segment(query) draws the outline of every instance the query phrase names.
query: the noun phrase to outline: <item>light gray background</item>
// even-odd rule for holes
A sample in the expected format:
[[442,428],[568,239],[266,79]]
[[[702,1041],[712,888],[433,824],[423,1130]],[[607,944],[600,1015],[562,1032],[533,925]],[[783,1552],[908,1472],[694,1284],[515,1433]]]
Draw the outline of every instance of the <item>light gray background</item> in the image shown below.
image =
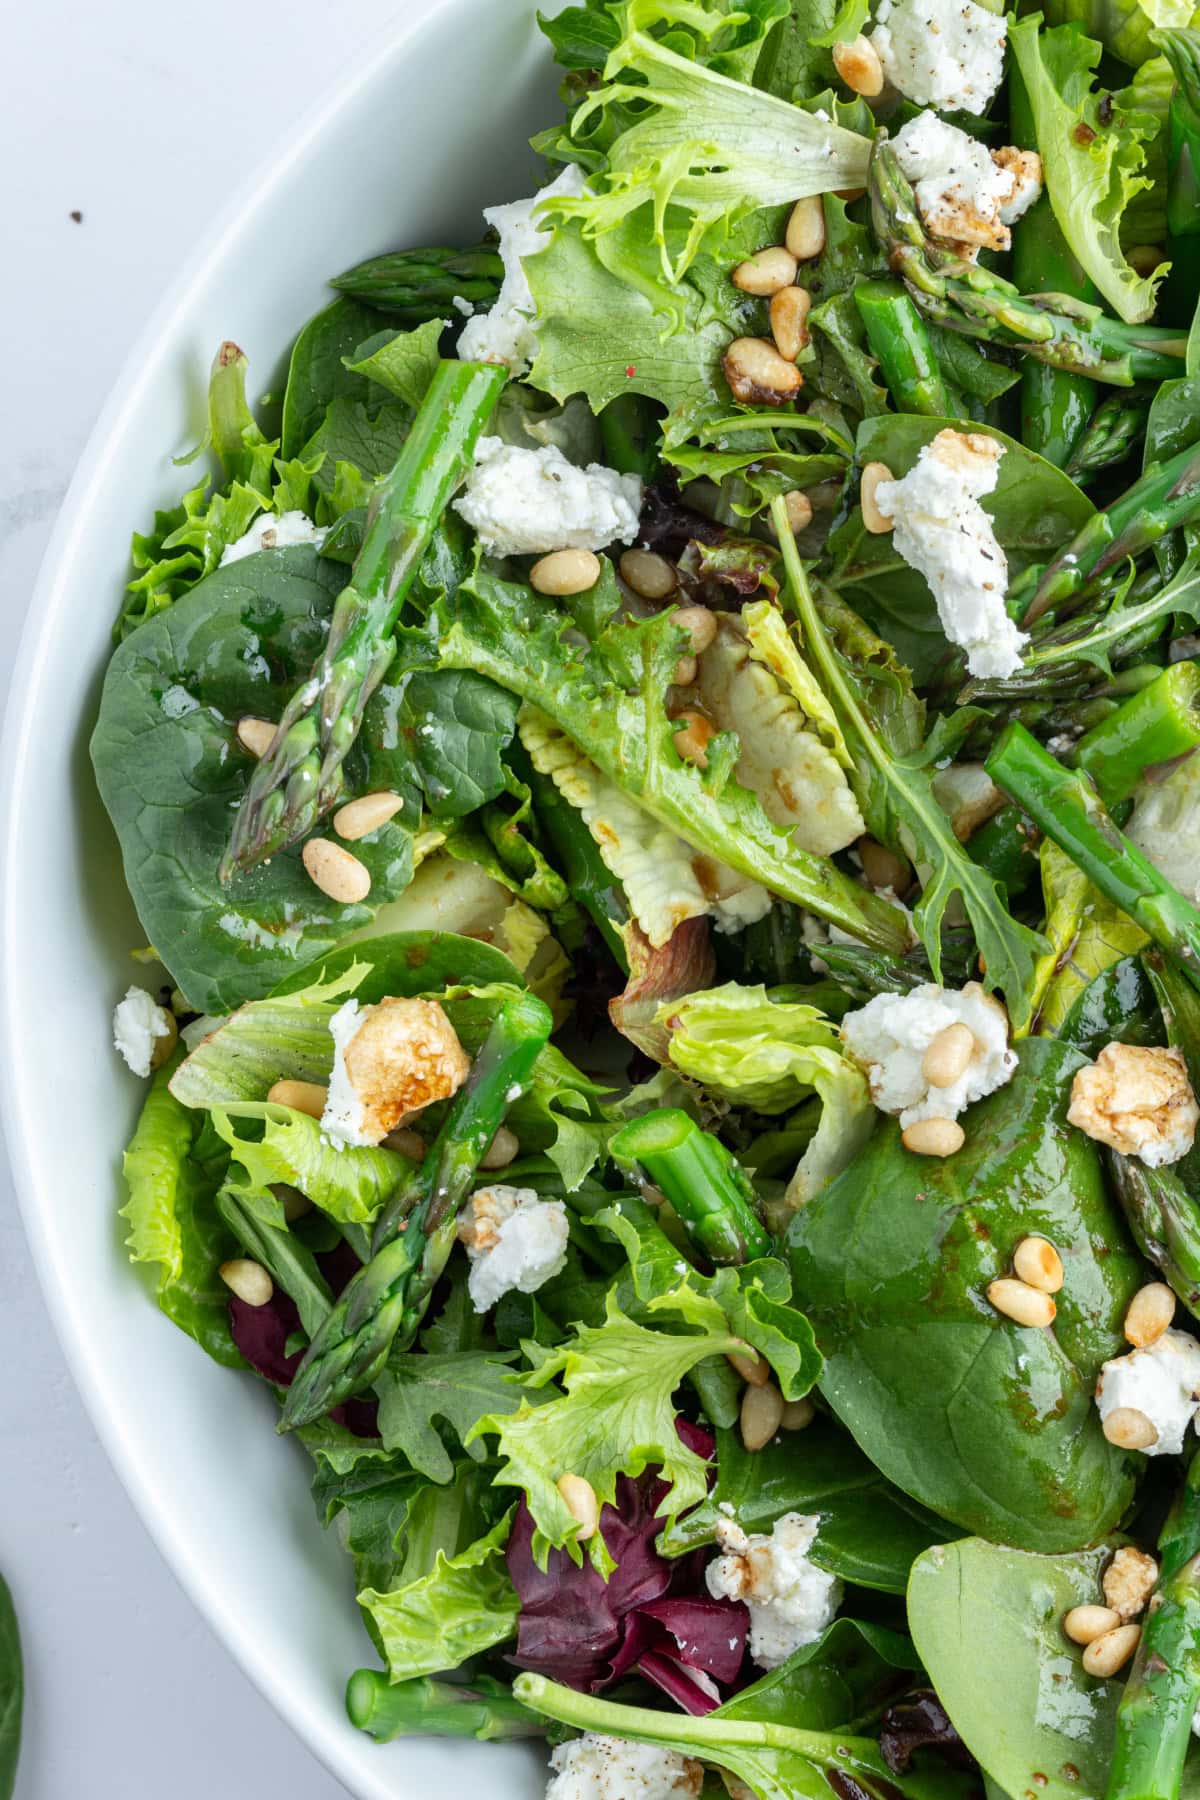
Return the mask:
[[[130,346],[178,266],[220,207],[343,65],[370,50],[390,21],[422,8],[427,0],[295,0],[286,5],[250,6],[243,0],[117,0],[113,7],[42,0],[5,13],[6,99],[0,114],[0,165],[6,172],[0,291],[0,350],[5,362],[0,437],[0,705],[42,550],[75,462]],[[121,1490],[89,1425],[43,1307],[0,1151],[0,1565],[15,1591],[26,1648],[26,1729],[16,1800],[164,1800],[287,1796],[287,1800],[344,1800],[344,1794],[260,1698],[179,1590]]]

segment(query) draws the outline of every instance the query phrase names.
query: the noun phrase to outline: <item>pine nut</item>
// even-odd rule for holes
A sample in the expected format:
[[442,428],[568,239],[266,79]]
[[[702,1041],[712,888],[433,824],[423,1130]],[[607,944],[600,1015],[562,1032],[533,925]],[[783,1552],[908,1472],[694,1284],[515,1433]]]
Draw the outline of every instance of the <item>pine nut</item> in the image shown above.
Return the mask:
[[243,748],[256,758],[261,758],[266,752],[274,738],[276,731],[275,724],[267,720],[252,716],[246,716],[239,720],[236,729],[236,735]]
[[1143,1611],[1158,1582],[1159,1568],[1155,1558],[1135,1546],[1125,1545],[1117,1550],[1103,1575],[1102,1584],[1106,1602],[1119,1616],[1122,1621],[1128,1621]]
[[1127,1341],[1137,1348],[1145,1348],[1155,1343],[1172,1324],[1176,1306],[1176,1297],[1171,1288],[1164,1283],[1150,1283],[1143,1287],[1134,1295],[1126,1314],[1124,1324],[1124,1334]]
[[267,1094],[267,1102],[290,1108],[318,1119],[323,1115],[327,1101],[327,1088],[319,1084],[298,1080],[285,1079],[274,1082]]
[[914,1122],[904,1129],[901,1138],[904,1147],[916,1154],[940,1157],[947,1157],[961,1149],[965,1139],[965,1133],[955,1120],[943,1118],[930,1118]]
[[826,233],[823,203],[820,195],[811,195],[797,201],[792,208],[785,235],[786,247],[799,262],[817,257],[825,249]]
[[867,191],[864,187],[834,190],[835,197],[847,204],[851,204],[862,198]]
[[802,376],[794,365],[781,356],[772,342],[762,338],[743,337],[734,340],[724,354],[722,364],[726,379],[735,399],[747,405],[781,405],[803,386]]
[[905,859],[870,837],[862,837],[856,846],[866,877],[872,888],[879,890],[890,890],[898,896],[906,892],[911,883],[911,870]]
[[813,508],[806,493],[802,490],[794,489],[785,494],[784,499],[789,527],[794,534],[803,531],[812,522]]
[[678,584],[678,575],[675,566],[666,558],[654,552],[635,548],[624,551],[619,560],[619,571],[623,580],[641,597],[649,599],[664,599],[675,590]]
[[925,1050],[921,1065],[922,1075],[931,1086],[941,1089],[954,1085],[966,1071],[976,1046],[974,1037],[968,1026],[960,1021],[947,1026],[936,1035]]
[[271,1190],[282,1202],[285,1221],[291,1223],[306,1215],[314,1209],[314,1203],[298,1188],[289,1184],[273,1184]]
[[178,1042],[178,1025],[174,1013],[168,1009],[159,1007],[159,1012],[166,1025],[166,1030],[154,1038],[150,1058],[150,1068],[152,1072],[158,1069],[166,1063],[174,1052]]
[[497,1130],[488,1148],[480,1159],[479,1167],[485,1170],[496,1170],[504,1168],[513,1162],[520,1150],[519,1140],[509,1128],[502,1125]]
[[692,685],[697,679],[699,671],[697,657],[688,655],[680,658],[676,663],[672,679],[675,686],[684,687]]
[[1065,1634],[1072,1642],[1085,1647],[1121,1625],[1120,1615],[1112,1608],[1095,1604],[1083,1604],[1070,1609],[1064,1616],[1062,1623]]
[[874,461],[865,465],[862,471],[860,486],[860,503],[865,528],[869,533],[880,535],[893,531],[894,520],[880,510],[876,497],[876,491],[882,483],[891,482],[894,478],[888,466],[882,462]]
[[867,38],[860,34],[850,43],[838,43],[832,49],[832,59],[836,70],[842,81],[856,93],[866,98],[876,98],[883,90],[883,70],[879,54]]
[[245,1258],[236,1258],[222,1264],[219,1269],[219,1276],[234,1295],[248,1305],[256,1308],[265,1305],[273,1298],[274,1284],[268,1271],[259,1262]]
[[714,727],[704,715],[694,709],[687,709],[678,715],[672,725],[674,746],[681,759],[703,769],[707,767],[707,743],[714,734]]
[[673,623],[688,633],[692,654],[700,655],[711,646],[716,634],[717,622],[712,612],[704,605],[680,607],[674,614]]
[[740,1416],[740,1430],[745,1449],[753,1453],[763,1448],[775,1435],[781,1426],[784,1405],[780,1391],[772,1381],[759,1386],[748,1386],[743,1393]]
[[1112,1677],[1130,1660],[1137,1648],[1141,1634],[1141,1627],[1135,1624],[1125,1624],[1112,1629],[1090,1643],[1084,1651],[1082,1659],[1083,1666],[1087,1673],[1102,1678]]
[[322,838],[311,838],[305,843],[302,853],[302,862],[310,878],[318,888],[337,904],[355,904],[365,900],[371,889],[371,878],[368,870],[358,859],[331,840]]
[[734,268],[731,278],[735,286],[747,293],[758,296],[772,296],[794,282],[797,270],[797,258],[784,246],[772,246],[758,252]]
[[765,1358],[760,1356],[754,1358],[738,1353],[727,1353],[727,1360],[734,1369],[749,1386],[764,1386],[770,1379],[770,1368]]
[[568,1473],[560,1477],[556,1485],[559,1493],[572,1517],[578,1521],[580,1527],[576,1535],[577,1541],[584,1542],[596,1534],[599,1522],[599,1506],[597,1496],[590,1482],[580,1476]]
[[387,1134],[382,1141],[383,1146],[404,1156],[410,1160],[418,1162],[423,1160],[426,1147],[424,1138],[417,1131],[404,1127],[397,1127]]
[[403,797],[391,791],[377,791],[359,797],[342,806],[333,816],[333,827],[340,837],[350,841],[356,841],[381,828],[404,807]]
[[811,306],[811,295],[807,289],[795,285],[784,287],[772,297],[769,310],[771,332],[776,348],[783,357],[794,363],[809,341],[807,319]]
[[1016,1276],[1027,1285],[1047,1294],[1055,1294],[1061,1290],[1064,1280],[1064,1272],[1061,1258],[1053,1244],[1043,1237],[1032,1235],[1021,1240],[1014,1250],[1013,1265]]
[[1130,1450],[1144,1450],[1156,1443],[1158,1436],[1157,1426],[1139,1409],[1130,1407],[1115,1408],[1103,1419],[1102,1426],[1105,1437],[1119,1448]]
[[1153,274],[1168,255],[1163,245],[1133,245],[1126,254],[1126,259],[1138,275],[1147,277]]
[[790,1431],[804,1430],[815,1418],[815,1408],[812,1401],[807,1396],[784,1404],[781,1420],[782,1429]]
[[1056,1316],[1056,1305],[1052,1297],[1017,1279],[1005,1277],[991,1282],[986,1290],[988,1300],[995,1309],[1024,1327],[1041,1328],[1049,1326]]
[[598,557],[590,550],[570,548],[552,552],[538,560],[532,567],[529,577],[530,585],[537,591],[548,596],[568,596],[591,589],[600,578],[601,566]]

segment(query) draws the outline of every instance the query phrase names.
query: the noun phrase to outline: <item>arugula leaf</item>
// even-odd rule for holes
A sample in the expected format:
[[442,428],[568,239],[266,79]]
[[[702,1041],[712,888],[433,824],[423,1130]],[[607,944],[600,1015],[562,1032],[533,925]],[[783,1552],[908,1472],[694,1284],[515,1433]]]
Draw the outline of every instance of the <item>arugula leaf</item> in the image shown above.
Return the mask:
[[23,1701],[23,1668],[20,1636],[15,1608],[7,1582],[0,1576],[0,1800],[9,1800],[14,1787],[20,1748]]
[[476,1440],[466,1443],[472,1430],[484,1415],[495,1417],[517,1409],[521,1397],[512,1382],[510,1366],[516,1352],[484,1349],[432,1353],[428,1349],[420,1353],[394,1354],[374,1386],[379,1399],[379,1431],[386,1449],[400,1452],[411,1465],[433,1483],[450,1482],[455,1465],[433,1421],[443,1420],[475,1460],[483,1461],[484,1447]]
[[455,1668],[468,1658],[504,1642],[514,1634],[520,1606],[505,1565],[504,1552],[515,1508],[510,1510],[481,1537],[452,1555],[439,1547],[428,1572],[408,1579],[388,1593],[366,1588],[357,1596],[386,1659],[393,1682]]
[[1094,888],[1087,878],[1052,840],[1043,839],[1039,850],[1045,906],[1045,932],[1051,947],[1037,962],[1030,1002],[1039,1032],[1057,1035],[1085,990],[1100,973],[1139,951],[1150,942],[1149,935]]
[[774,496],[845,475],[853,447],[838,431],[817,416],[782,411],[774,413],[737,413],[714,417],[684,413],[668,421],[663,435],[663,459],[679,470],[686,481],[707,478],[722,486],[733,512],[742,517],[754,517]]
[[352,1439],[352,1447],[343,1451],[318,1443],[311,1445],[316,1470],[311,1491],[319,1520],[326,1527],[339,1518],[342,1541],[354,1559],[356,1592],[368,1588],[386,1592],[398,1582],[405,1562],[403,1539],[411,1508],[425,1485],[425,1478],[405,1466],[399,1459],[360,1439]]

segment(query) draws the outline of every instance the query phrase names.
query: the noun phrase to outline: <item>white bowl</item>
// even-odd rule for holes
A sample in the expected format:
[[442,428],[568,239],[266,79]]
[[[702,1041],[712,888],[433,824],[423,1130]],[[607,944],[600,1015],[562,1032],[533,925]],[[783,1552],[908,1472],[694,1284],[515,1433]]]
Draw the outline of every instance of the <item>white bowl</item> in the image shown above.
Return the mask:
[[186,478],[168,457],[201,437],[207,369],[218,342],[232,335],[251,356],[252,390],[261,391],[302,321],[328,299],[327,277],[367,256],[405,244],[477,240],[481,206],[532,192],[537,167],[526,138],[555,116],[554,78],[531,0],[433,0],[396,28],[371,63],[339,86],[252,184],[193,259],[134,350],[82,458],[44,562],[14,680],[3,761],[7,786],[3,927],[3,1069],[6,1128],[29,1237],[64,1350],[107,1451],[152,1534],[193,1599],[261,1690],[345,1785],[364,1800],[456,1800],[473,1785],[496,1800],[520,1800],[543,1791],[542,1759],[527,1746],[410,1740],[380,1748],[346,1721],[342,1693],[351,1670],[376,1660],[357,1613],[350,1560],[314,1519],[304,1452],[273,1434],[271,1400],[258,1382],[217,1368],[157,1310],[124,1256],[118,1217],[120,1156],[142,1096],[110,1048],[110,1007],[139,971],[128,955],[143,939],[125,890],[117,847],[95,790],[86,749],[128,558],[129,533],[178,497]]

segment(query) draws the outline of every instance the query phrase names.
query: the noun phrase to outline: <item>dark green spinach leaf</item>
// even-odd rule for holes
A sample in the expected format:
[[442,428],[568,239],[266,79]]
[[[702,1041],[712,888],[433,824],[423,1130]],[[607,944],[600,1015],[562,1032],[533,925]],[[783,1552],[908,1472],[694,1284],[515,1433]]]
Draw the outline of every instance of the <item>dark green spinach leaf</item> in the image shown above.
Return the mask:
[[776,1723],[806,1730],[821,1731],[836,1728],[872,1736],[880,1710],[898,1693],[911,1686],[922,1668],[910,1638],[879,1625],[843,1617],[834,1621],[818,1641],[795,1652],[785,1663],[742,1690],[715,1711],[713,1717]]
[[348,366],[347,362],[368,339],[378,338],[380,318],[374,309],[342,296],[311,318],[301,331],[292,350],[283,407],[281,452],[285,459],[297,455],[317,430],[331,402],[339,397],[362,402],[382,397],[368,376]]

